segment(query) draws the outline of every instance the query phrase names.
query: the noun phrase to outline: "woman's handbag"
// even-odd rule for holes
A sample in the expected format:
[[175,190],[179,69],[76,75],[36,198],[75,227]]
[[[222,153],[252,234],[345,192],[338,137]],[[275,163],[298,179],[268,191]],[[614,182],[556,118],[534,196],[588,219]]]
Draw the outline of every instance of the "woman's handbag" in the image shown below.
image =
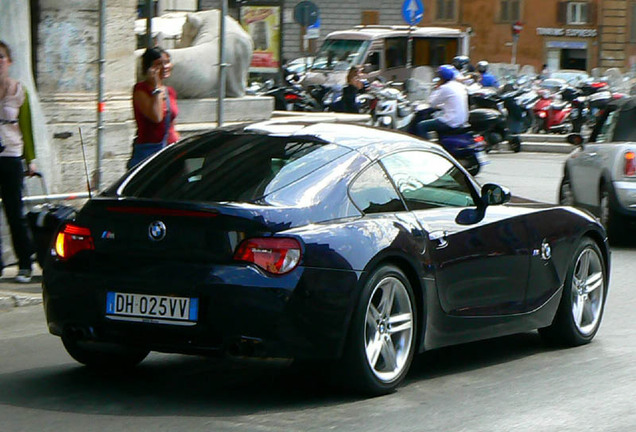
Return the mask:
[[127,163],[127,169],[130,169],[157,152],[167,146],[171,117],[169,90],[166,87],[166,98],[167,112],[165,118],[165,132],[162,141],[158,143],[136,143],[136,136],[133,142],[133,149],[131,157]]

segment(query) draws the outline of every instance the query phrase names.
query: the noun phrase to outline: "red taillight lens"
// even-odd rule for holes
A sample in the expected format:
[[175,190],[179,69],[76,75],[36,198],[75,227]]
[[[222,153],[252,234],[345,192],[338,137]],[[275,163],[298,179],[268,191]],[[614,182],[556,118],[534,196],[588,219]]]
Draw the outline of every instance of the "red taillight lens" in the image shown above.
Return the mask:
[[635,153],[631,151],[629,151],[624,154],[625,163],[624,161],[624,175],[628,176],[632,176],[636,175],[636,168]]
[[57,234],[54,245],[57,256],[62,259],[67,259],[79,252],[83,250],[94,250],[94,242],[91,234],[90,229],[70,223],[68,223]]
[[252,238],[247,239],[240,243],[234,255],[234,260],[248,262],[256,265],[266,271],[273,274],[284,274],[290,272],[299,264],[301,256],[301,247],[298,240],[291,238]]
[[292,93],[288,93],[284,95],[285,100],[289,102],[292,101],[297,101],[300,99],[299,95]]

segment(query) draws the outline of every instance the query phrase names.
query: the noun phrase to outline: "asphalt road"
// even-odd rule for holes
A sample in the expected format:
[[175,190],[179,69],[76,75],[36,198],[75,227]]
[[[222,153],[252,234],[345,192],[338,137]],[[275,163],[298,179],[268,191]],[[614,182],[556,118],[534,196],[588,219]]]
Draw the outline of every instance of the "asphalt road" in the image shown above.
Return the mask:
[[[603,324],[593,344],[577,348],[561,350],[544,345],[536,332],[522,334],[433,351],[417,357],[405,384],[394,394],[366,400],[334,390],[319,373],[300,373],[277,364],[232,364],[203,358],[153,353],[133,374],[98,375],[70,360],[58,339],[47,333],[41,306],[29,306],[0,311],[0,431],[332,431],[624,431],[635,430],[636,342],[632,313],[636,308],[631,267],[636,259],[636,244],[613,250],[610,291]],[[491,154],[491,164],[477,177],[482,183],[493,181],[510,187],[515,194],[554,202],[563,155],[523,154]]]

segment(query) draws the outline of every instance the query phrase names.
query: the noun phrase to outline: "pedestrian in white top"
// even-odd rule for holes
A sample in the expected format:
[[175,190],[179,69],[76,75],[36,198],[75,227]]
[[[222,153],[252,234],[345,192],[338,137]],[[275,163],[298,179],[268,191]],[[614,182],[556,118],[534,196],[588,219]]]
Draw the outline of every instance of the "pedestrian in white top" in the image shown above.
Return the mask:
[[436,131],[438,135],[451,132],[455,129],[463,127],[467,123],[469,111],[468,102],[468,98],[465,86],[455,80],[455,68],[450,65],[443,65],[438,68],[437,73],[439,80],[438,87],[434,89],[429,98],[429,103],[432,108],[437,108],[441,109],[442,113],[438,118],[422,121],[416,125],[417,135],[425,139],[429,139],[428,131]]

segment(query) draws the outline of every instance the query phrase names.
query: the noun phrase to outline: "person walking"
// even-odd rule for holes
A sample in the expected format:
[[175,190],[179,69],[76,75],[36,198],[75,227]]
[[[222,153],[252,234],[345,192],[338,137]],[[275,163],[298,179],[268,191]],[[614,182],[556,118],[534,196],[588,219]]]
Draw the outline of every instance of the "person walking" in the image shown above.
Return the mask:
[[[10,229],[14,252],[18,260],[19,269],[16,278],[16,282],[27,283],[31,281],[33,244],[24,213],[22,192],[25,172],[28,176],[33,176],[36,170],[34,162],[35,156],[31,113],[28,94],[22,83],[9,77],[9,68],[12,63],[12,53],[10,47],[4,42],[0,40],[0,195]],[[4,267],[0,245],[0,275]],[[23,158],[26,162],[26,171],[23,165]]]
[[179,136],[175,129],[175,119],[178,115],[177,96],[176,91],[172,87],[164,85],[164,80],[170,76],[172,69],[170,55],[164,50],[158,47],[146,49],[142,57],[142,68],[145,77],[143,81],[136,83],[133,90],[133,107],[137,128],[137,134],[133,144],[132,156],[127,164],[127,169],[131,168],[166,146],[178,142]]

